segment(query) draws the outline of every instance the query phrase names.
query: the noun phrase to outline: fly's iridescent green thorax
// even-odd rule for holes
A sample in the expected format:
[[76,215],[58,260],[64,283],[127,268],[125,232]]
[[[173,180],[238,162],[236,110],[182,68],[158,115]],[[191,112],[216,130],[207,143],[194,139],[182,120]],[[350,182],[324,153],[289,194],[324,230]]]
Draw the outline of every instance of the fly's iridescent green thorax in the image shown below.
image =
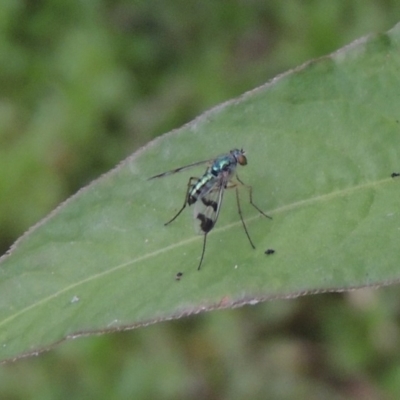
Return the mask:
[[201,197],[208,193],[218,180],[223,176],[224,176],[227,183],[235,173],[238,162],[242,166],[247,165],[247,159],[245,156],[244,150],[234,149],[227,154],[222,155],[216,158],[211,165],[206,171],[204,175],[195,182],[189,191],[188,198],[188,205],[194,204],[200,196]]

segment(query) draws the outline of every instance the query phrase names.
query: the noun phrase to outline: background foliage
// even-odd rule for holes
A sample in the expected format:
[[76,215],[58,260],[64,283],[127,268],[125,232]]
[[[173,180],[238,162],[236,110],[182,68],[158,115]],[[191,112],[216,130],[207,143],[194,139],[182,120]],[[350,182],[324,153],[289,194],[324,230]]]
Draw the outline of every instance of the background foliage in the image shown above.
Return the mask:
[[[0,12],[0,168],[0,245],[3,252],[25,230],[68,196],[152,138],[188,121],[208,108],[263,83],[278,73],[314,57],[328,53],[369,32],[387,30],[399,20],[400,6],[396,0],[335,1],[321,0],[188,2],[79,0],[57,0],[27,1],[3,0]],[[83,339],[65,344],[46,354],[0,367],[0,397],[6,399],[43,398],[211,398],[382,398],[398,393],[400,388],[399,329],[400,300],[395,287],[376,291],[362,290],[344,294],[330,294],[268,303],[236,310],[220,311],[124,333]]]

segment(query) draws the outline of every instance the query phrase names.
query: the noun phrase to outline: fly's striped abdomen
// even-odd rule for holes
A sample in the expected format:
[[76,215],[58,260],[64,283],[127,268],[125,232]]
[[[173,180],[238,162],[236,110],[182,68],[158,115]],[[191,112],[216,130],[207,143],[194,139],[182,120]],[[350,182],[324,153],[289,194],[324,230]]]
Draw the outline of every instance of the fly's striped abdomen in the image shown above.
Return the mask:
[[207,194],[215,184],[216,177],[213,175],[209,173],[205,173],[191,188],[189,191],[188,196],[188,200],[187,198],[188,205],[192,205],[193,204],[200,198],[201,198]]

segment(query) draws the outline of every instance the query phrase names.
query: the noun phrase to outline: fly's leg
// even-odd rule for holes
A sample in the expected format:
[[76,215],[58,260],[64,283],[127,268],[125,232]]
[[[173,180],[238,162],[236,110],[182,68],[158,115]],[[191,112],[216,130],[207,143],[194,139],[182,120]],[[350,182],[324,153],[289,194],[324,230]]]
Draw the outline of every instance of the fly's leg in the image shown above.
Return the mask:
[[235,187],[237,203],[239,216],[241,221],[247,237],[253,249],[255,249],[255,246],[252,241],[249,234],[245,223],[243,218],[241,208],[240,206],[239,193],[237,185],[233,186],[230,187]]
[[172,217],[169,221],[164,224],[166,226],[168,225],[176,219],[182,212],[185,209],[188,202],[188,198],[190,189],[192,185],[193,181],[198,180],[198,178],[194,177],[190,177],[188,182],[187,184],[187,188],[185,196],[184,204],[174,217]]
[[[226,187],[227,188],[235,188],[236,192],[236,195],[238,211],[241,221],[247,237],[253,249],[255,249],[255,245],[253,243],[251,239],[245,223],[243,217],[241,209],[240,202],[239,192],[237,184],[232,184]],[[247,188],[249,192],[249,196],[250,204],[261,214],[266,217],[270,219],[272,219],[271,217],[267,215],[258,207],[253,203],[252,198],[252,187],[248,185],[246,185],[236,174],[236,178],[239,183],[243,186]]]
[[271,217],[266,214],[257,206],[253,203],[252,196],[252,186],[246,184],[241,180],[240,179],[236,173],[236,178],[240,184],[247,188],[249,192],[249,200],[251,205],[261,214],[267,218],[272,219],[272,217]]
[[205,252],[206,244],[207,233],[204,234],[203,246],[200,260],[197,270],[200,270],[200,268],[202,264]]
[[[237,184],[233,183],[231,183],[225,187],[227,188],[225,189],[230,189],[235,188],[235,189],[237,204],[238,213],[243,227],[250,244],[254,250],[255,248],[255,246],[252,241],[243,218],[240,202],[239,192]],[[238,181],[243,185],[244,185],[240,180]]]

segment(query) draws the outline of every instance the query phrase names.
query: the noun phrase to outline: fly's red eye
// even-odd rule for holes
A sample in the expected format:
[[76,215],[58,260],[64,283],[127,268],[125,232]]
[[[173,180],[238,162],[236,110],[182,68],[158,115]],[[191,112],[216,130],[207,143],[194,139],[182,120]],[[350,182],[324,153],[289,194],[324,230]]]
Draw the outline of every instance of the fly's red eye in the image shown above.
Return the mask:
[[239,164],[243,166],[246,165],[247,165],[247,157],[246,159],[245,155],[242,154],[238,156],[237,160]]

